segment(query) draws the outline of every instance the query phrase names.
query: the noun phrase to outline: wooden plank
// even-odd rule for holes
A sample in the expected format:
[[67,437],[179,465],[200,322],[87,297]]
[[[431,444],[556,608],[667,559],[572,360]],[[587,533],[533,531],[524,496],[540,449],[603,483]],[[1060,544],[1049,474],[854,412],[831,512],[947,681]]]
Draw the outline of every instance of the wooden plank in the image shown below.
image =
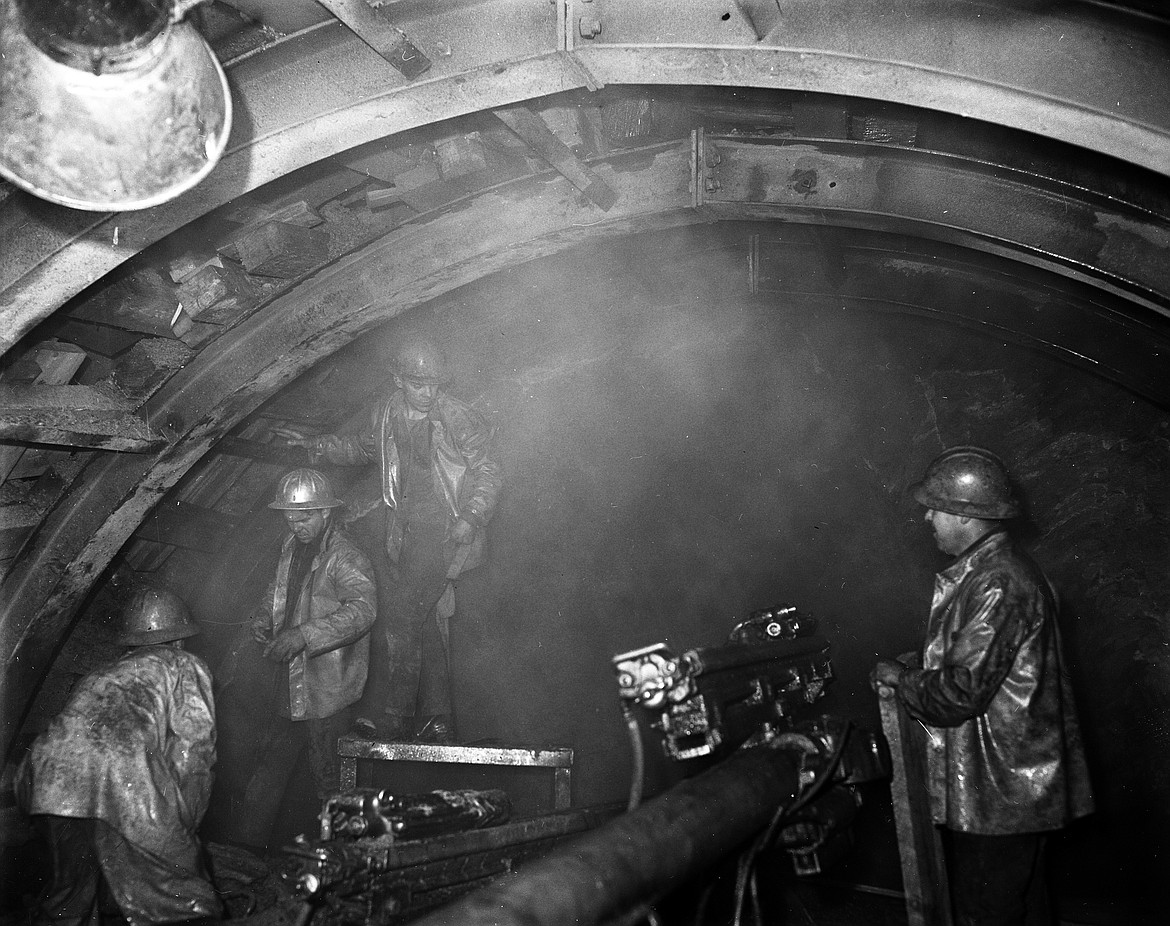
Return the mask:
[[171,279],[175,284],[180,284],[194,274],[203,268],[210,265],[221,266],[222,261],[218,253],[189,252],[171,259],[168,263],[168,272]]
[[445,180],[450,180],[470,174],[489,169],[488,153],[476,132],[465,134],[455,135],[436,141],[435,152],[441,178]]
[[47,326],[55,338],[61,341],[75,344],[89,352],[112,358],[128,349],[141,338],[141,334],[106,325],[92,323],[63,316],[54,316]]
[[195,355],[183,342],[160,338],[143,338],[120,359],[111,384],[126,398],[128,407],[136,408],[148,399],[174,373],[185,365]]
[[165,437],[149,427],[145,421],[130,412],[124,401],[94,387],[84,386],[14,386],[0,383],[0,439],[119,451],[142,452],[159,448],[166,443]]
[[275,203],[256,203],[246,202],[225,216],[229,221],[238,222],[244,226],[244,230],[273,221],[304,227],[316,227],[325,221],[303,197],[294,201],[279,205]]
[[88,357],[82,347],[57,341],[39,343],[32,351],[32,358],[41,369],[41,374],[34,380],[34,384],[65,384],[71,380]]
[[70,308],[68,313],[71,317],[162,337],[179,338],[191,326],[191,320],[179,305],[177,289],[171,280],[156,268],[147,268],[124,277]]
[[324,264],[328,258],[328,233],[279,222],[269,222],[239,239],[236,244],[241,264],[248,273],[284,279],[291,279],[302,275]]
[[[82,350],[79,357],[76,352],[80,350],[72,345],[54,341],[47,341],[36,346],[31,353],[34,362],[41,369],[33,381],[33,385],[55,385],[68,383],[87,356]],[[18,446],[1,446],[0,451],[0,482],[5,481],[20,461],[26,449]]]
[[408,79],[413,79],[431,68],[431,62],[407,37],[402,31],[393,26],[385,12],[371,7],[367,0],[317,0],[365,43]]
[[602,210],[607,212],[616,202],[617,195],[614,190],[581,161],[572,152],[536,113],[522,105],[493,110],[494,114],[540,156]]
[[889,745],[892,764],[891,790],[909,926],[951,926],[952,922],[948,885],[940,833],[931,821],[926,778],[926,729],[908,715],[891,688],[879,688],[879,701],[883,731]]
[[210,263],[198,269],[183,280],[179,287],[179,300],[185,311],[200,323],[223,324],[236,319],[259,301],[258,289],[241,267],[230,260],[220,260],[216,263]]

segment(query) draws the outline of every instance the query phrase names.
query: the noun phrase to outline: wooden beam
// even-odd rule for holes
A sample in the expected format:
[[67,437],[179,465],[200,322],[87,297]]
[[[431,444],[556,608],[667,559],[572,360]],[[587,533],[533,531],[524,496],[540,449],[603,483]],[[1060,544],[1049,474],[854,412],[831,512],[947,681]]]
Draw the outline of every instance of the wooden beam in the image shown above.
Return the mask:
[[191,318],[180,308],[177,290],[173,282],[158,269],[149,268],[124,277],[70,308],[69,315],[75,318],[162,337],[179,338],[191,327]]
[[128,408],[136,408],[162,386],[170,376],[187,364],[195,354],[184,342],[161,338],[143,338],[118,360],[118,365],[108,384],[125,397]]
[[287,279],[298,277],[324,264],[328,258],[329,235],[325,232],[280,222],[269,222],[235,241],[235,247],[244,268],[250,274]]
[[952,922],[948,884],[940,834],[932,822],[927,793],[925,736],[930,732],[907,714],[891,688],[880,688],[879,701],[883,732],[888,742],[892,761],[891,792],[903,879],[908,926],[951,926]]
[[381,9],[373,9],[366,0],[318,0],[321,4],[363,41],[409,80],[419,76],[431,67],[431,62],[407,37],[403,32],[392,25],[387,16]]
[[102,324],[96,324],[72,318],[63,315],[54,317],[49,323],[49,329],[54,337],[62,341],[75,344],[89,352],[112,358],[130,348],[141,338],[141,334]]
[[[38,345],[30,352],[33,360],[40,369],[40,373],[33,379],[33,385],[56,385],[68,383],[73,377],[87,357],[84,351],[71,345],[53,341],[47,341]],[[20,461],[25,451],[22,446],[0,446],[0,483],[4,482]]]
[[229,260],[221,260],[214,263],[208,263],[185,278],[179,286],[179,299],[185,311],[200,323],[223,324],[233,320],[259,302],[258,289],[241,267]]
[[513,106],[494,110],[494,115],[523,140],[540,156],[602,210],[607,211],[616,203],[616,193],[572,152],[536,113],[524,106]]
[[0,383],[0,439],[95,449],[140,452],[158,449],[167,443],[165,436],[155,431],[142,419],[133,414],[122,400],[90,386],[15,386]]

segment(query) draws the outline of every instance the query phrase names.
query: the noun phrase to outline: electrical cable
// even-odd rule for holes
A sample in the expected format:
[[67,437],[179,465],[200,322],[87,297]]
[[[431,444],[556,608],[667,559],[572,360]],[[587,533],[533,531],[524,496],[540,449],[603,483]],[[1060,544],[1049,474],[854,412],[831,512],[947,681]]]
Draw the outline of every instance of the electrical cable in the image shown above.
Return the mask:
[[733,926],[742,926],[742,914],[746,897],[750,887],[753,903],[756,924],[761,922],[755,878],[755,863],[758,856],[767,849],[774,839],[780,821],[802,809],[814,800],[832,779],[842,756],[852,728],[852,722],[847,722],[824,768],[810,786],[790,804],[778,806],[768,826],[763,832],[741,856],[737,868]]
[[644,785],[645,761],[643,745],[637,718],[624,702],[622,710],[631,742],[633,764],[627,808],[627,812],[631,812],[637,808],[641,802]]

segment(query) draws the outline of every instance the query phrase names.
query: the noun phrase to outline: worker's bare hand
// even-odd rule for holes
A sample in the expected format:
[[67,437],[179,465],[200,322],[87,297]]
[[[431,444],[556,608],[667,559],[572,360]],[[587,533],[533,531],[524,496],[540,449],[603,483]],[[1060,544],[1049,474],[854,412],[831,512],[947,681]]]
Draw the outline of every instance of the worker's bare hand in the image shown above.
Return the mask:
[[872,688],[880,694],[882,688],[897,689],[901,674],[907,668],[901,663],[894,660],[883,659],[878,662],[870,676],[870,681]]
[[473,537],[475,528],[472,523],[460,517],[451,527],[448,533],[449,538],[457,544],[463,544],[471,542]]
[[299,626],[282,630],[266,646],[263,652],[264,657],[270,660],[278,662],[287,662],[306,648],[306,642]]
[[271,641],[272,637],[271,628],[264,624],[258,623],[252,623],[252,637],[257,643],[266,644]]
[[304,433],[295,429],[279,426],[274,426],[270,428],[271,433],[278,437],[283,439],[286,443],[296,446],[308,446],[309,440]]

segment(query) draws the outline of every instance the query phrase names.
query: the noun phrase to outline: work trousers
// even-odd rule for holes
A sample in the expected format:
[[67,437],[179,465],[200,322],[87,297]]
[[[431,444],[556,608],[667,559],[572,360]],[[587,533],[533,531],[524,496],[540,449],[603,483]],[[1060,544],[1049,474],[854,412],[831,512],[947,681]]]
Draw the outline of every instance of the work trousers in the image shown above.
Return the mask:
[[112,899],[131,926],[147,926],[158,923],[214,923],[220,908],[218,897],[203,871],[191,871],[176,861],[160,858],[127,841],[119,832],[102,820],[38,814],[32,818],[37,831],[49,844],[53,862],[53,876],[39,897],[33,923],[66,926],[100,926],[103,902]]
[[340,760],[337,750],[337,740],[348,731],[356,715],[355,706],[350,706],[326,718],[294,721],[284,717],[274,717],[268,725],[258,764],[247,785],[237,821],[233,829],[233,839],[254,846],[266,846],[277,820],[284,795],[302,757],[307,753],[317,798],[321,800],[340,790]]
[[986,835],[949,831],[947,844],[948,874],[957,926],[1050,926],[1052,920],[1044,862],[1046,835],[1042,833]]
[[373,633],[369,673],[360,713],[376,721],[388,715],[392,721],[409,722],[412,717],[425,718],[436,715],[452,715],[448,647],[434,611],[446,588],[455,545],[446,540],[446,524],[408,524],[398,562],[389,564],[384,558],[377,568],[379,612]]

